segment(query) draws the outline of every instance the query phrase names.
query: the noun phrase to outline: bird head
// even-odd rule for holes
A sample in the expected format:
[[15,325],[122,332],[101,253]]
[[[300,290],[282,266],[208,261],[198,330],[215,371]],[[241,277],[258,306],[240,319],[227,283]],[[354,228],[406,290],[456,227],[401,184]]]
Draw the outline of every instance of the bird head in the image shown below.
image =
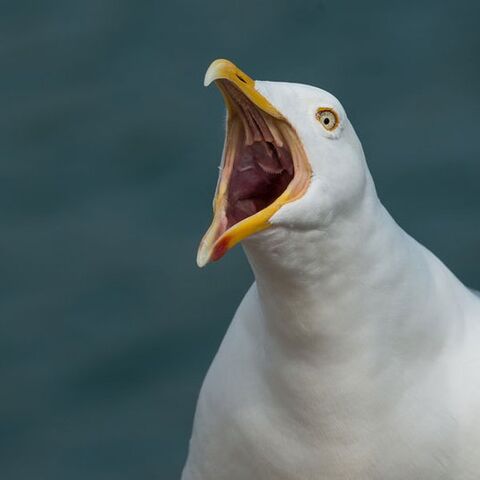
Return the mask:
[[205,85],[215,82],[224,97],[227,110],[227,128],[221,167],[213,204],[214,217],[211,225],[200,243],[197,259],[198,266],[220,259],[234,245],[252,235],[268,228],[292,228],[306,230],[323,228],[358,202],[365,190],[369,177],[362,148],[341,104],[333,95],[321,89],[306,85],[281,82],[255,81],[229,61],[221,59],[213,62],[206,72]]

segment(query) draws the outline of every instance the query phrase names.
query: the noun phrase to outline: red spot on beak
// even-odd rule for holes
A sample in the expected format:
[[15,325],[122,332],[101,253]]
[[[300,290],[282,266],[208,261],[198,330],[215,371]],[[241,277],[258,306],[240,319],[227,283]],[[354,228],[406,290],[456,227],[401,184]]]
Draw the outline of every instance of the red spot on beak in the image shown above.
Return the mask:
[[211,258],[212,261],[216,261],[220,259],[227,252],[228,248],[228,239],[229,238],[225,237],[216,245],[212,253]]

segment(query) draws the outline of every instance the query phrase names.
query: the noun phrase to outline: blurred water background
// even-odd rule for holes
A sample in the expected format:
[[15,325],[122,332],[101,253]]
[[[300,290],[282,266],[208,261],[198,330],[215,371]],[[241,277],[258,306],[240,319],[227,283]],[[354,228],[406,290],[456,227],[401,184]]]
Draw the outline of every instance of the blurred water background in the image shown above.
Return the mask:
[[235,309],[252,278],[240,247],[229,253],[223,261],[200,271],[195,265],[196,246],[210,220],[211,202],[223,140],[223,103],[215,88],[203,90],[202,77],[209,62],[218,57],[230,58],[254,78],[311,83],[331,91],[341,99],[362,141],[382,200],[403,227],[432,250],[466,283],[480,288],[480,2],[419,0],[415,2],[349,1],[208,1],[44,0],[40,2],[0,2],[0,259],[1,271],[0,370],[0,479],[5,480],[65,480],[178,479],[186,452],[196,398],[203,377]]

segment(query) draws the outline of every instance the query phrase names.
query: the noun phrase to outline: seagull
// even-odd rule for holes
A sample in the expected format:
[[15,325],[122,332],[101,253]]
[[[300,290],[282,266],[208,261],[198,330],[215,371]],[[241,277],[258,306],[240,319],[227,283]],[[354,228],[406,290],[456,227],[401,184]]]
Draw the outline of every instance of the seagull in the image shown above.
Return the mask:
[[401,229],[379,201],[359,140],[340,102],[326,91],[308,85],[254,80],[229,61],[219,58],[206,71],[205,85],[215,82],[224,97],[227,111],[226,141],[213,206],[213,221],[200,244],[197,260],[199,267],[219,259],[240,241],[256,278],[239,306],[204,381],[197,404],[188,456],[181,480],[480,480],[480,297],[462,284],[440,260]]

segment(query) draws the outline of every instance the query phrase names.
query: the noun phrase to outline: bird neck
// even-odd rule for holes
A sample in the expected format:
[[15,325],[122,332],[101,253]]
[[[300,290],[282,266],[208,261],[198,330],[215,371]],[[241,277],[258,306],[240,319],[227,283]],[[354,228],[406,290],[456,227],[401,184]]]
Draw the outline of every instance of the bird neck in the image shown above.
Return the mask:
[[[434,256],[411,238],[395,222],[374,194],[364,197],[349,213],[335,219],[327,227],[308,231],[294,230],[290,228],[274,227],[251,238],[245,243],[245,250],[254,273],[266,327],[271,335],[286,345],[305,352],[310,346],[318,352],[318,342],[337,348],[343,340],[347,351],[361,350],[365,343],[365,336],[370,337],[387,328],[392,339],[403,332],[416,336],[427,335],[429,344],[440,341],[444,332],[442,319],[449,315],[447,306],[441,312],[444,301],[438,300],[437,312],[431,306],[432,298],[452,295],[445,286],[457,280]],[[447,281],[438,282],[443,276]]]

